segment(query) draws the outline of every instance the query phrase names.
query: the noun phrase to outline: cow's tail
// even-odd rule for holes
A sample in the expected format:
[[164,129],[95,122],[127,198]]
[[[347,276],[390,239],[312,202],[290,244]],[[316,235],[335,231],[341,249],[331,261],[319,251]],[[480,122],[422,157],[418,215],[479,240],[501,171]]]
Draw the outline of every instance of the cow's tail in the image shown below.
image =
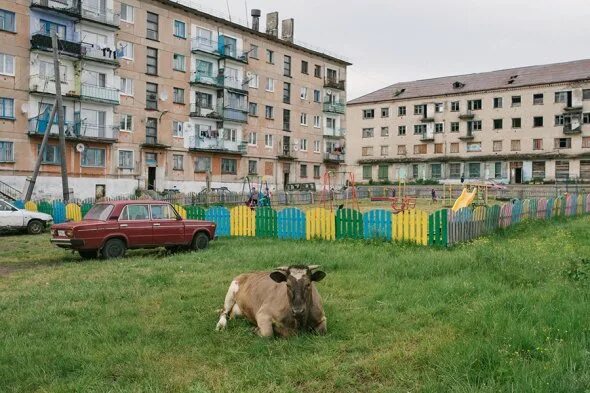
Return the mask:
[[216,326],[217,331],[225,330],[227,326],[227,322],[236,303],[236,297],[239,287],[238,281],[234,280],[231,284],[226,295],[223,308],[221,311],[219,320]]

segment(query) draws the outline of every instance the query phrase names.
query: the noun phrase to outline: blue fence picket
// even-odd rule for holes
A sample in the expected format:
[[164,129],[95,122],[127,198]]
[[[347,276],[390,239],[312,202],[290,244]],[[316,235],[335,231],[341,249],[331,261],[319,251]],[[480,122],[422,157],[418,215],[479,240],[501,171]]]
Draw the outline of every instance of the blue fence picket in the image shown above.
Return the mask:
[[218,206],[210,208],[205,212],[205,220],[215,222],[217,226],[216,231],[216,236],[221,237],[230,237],[230,212],[227,208]]
[[54,223],[58,224],[66,221],[66,208],[64,203],[60,201],[54,201],[53,204],[53,215]]
[[521,222],[523,205],[521,200],[517,200],[513,202],[512,210],[512,214],[511,225]]
[[377,239],[392,240],[392,212],[382,209],[375,209],[377,210],[372,210],[363,214],[363,233],[365,239]]
[[277,213],[278,233],[279,239],[291,239],[298,240],[306,238],[306,220],[305,213],[299,209],[295,208],[287,208]]
[[16,208],[20,209],[24,209],[25,207],[24,205],[24,201],[20,200],[17,200],[13,202],[13,204]]
[[545,217],[547,220],[552,218],[553,216],[553,212],[555,201],[556,200],[552,198],[547,201],[546,215]]

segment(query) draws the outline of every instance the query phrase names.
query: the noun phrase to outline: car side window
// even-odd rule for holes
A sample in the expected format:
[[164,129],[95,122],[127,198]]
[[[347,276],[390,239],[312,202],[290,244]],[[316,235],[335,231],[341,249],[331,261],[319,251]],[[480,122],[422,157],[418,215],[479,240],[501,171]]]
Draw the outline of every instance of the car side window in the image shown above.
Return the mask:
[[151,209],[152,219],[155,220],[172,220],[176,219],[176,215],[175,215],[173,210],[172,209],[169,205],[151,205]]
[[0,201],[0,211],[5,211],[9,212],[16,211],[12,206],[2,201]]
[[127,205],[123,210],[120,216],[119,220],[149,220],[149,214],[148,205]]

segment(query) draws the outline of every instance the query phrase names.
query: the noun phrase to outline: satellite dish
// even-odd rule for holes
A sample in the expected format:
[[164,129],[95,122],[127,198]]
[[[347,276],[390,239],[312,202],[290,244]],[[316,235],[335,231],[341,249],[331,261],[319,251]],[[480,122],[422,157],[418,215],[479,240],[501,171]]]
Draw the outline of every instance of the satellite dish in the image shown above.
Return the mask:
[[78,143],[76,146],[76,150],[80,153],[84,152],[85,150],[85,145],[81,143]]
[[330,90],[326,90],[326,94],[328,95],[332,95],[332,91]]
[[253,76],[253,73],[250,71],[249,70],[246,74],[248,78],[249,76],[249,78]]
[[294,147],[293,145],[293,150],[296,151],[300,150],[299,149],[299,148],[296,144]]
[[194,132],[195,128],[193,123],[188,122],[184,122],[184,124],[183,126],[185,131],[190,133]]
[[162,91],[159,96],[160,100],[165,102],[166,100],[167,102],[168,96],[168,95],[166,91]]
[[21,106],[21,112],[24,114],[28,112],[28,105],[27,103],[23,103]]

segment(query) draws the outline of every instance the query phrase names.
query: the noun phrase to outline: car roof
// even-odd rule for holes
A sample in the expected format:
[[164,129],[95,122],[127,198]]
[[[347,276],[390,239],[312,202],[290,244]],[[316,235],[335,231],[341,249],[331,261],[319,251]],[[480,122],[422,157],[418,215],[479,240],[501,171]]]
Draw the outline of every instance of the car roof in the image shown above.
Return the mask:
[[122,206],[132,204],[169,204],[169,202],[165,201],[153,200],[149,200],[145,199],[147,200],[123,200],[103,201],[96,203],[99,204],[108,204],[118,206]]

